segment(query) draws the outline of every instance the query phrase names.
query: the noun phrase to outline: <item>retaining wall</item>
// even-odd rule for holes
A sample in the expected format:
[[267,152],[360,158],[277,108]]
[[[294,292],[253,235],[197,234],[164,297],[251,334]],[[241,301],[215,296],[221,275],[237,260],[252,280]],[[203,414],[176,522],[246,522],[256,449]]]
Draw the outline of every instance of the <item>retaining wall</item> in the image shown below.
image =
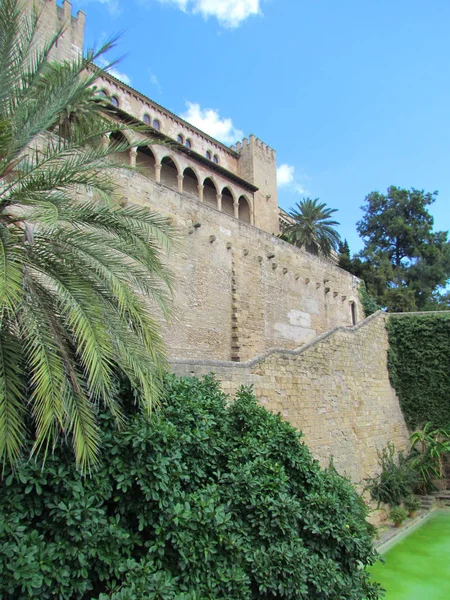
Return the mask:
[[230,362],[191,360],[171,361],[175,373],[186,376],[200,376],[211,372],[215,373],[225,391],[233,395],[240,385],[253,385],[257,398],[268,409],[281,414],[289,422],[304,433],[306,442],[315,456],[326,466],[332,456],[339,472],[346,475],[356,484],[378,472],[378,452],[390,442],[399,450],[406,450],[408,445],[408,433],[396,394],[390,384],[387,366],[388,339],[385,324],[386,314],[379,312],[354,327],[338,327],[296,350],[273,349],[246,363],[235,364]]

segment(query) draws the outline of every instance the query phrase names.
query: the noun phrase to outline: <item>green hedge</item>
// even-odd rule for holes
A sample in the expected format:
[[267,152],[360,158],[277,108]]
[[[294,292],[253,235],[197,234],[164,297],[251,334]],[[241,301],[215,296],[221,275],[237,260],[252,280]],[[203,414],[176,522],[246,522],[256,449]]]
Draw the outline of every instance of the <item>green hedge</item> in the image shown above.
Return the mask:
[[378,586],[371,583],[364,567],[375,560],[370,531],[365,521],[366,508],[350,484],[332,469],[321,470],[295,429],[258,405],[250,389],[243,390],[231,405],[210,376],[204,380],[168,378],[162,407],[150,422],[135,413],[124,432],[118,432],[109,416],[101,417],[103,441],[100,468],[85,480],[74,470],[72,453],[62,446],[48,458],[45,466],[31,461],[21,465],[15,476],[8,475],[0,485],[0,598],[11,599],[36,598],[138,600],[278,599],[355,600],[379,598]]
[[389,317],[387,324],[390,348],[388,354],[388,364],[392,385],[396,389],[407,424],[412,430],[430,420],[437,427],[450,427],[450,315],[445,313],[415,316]]

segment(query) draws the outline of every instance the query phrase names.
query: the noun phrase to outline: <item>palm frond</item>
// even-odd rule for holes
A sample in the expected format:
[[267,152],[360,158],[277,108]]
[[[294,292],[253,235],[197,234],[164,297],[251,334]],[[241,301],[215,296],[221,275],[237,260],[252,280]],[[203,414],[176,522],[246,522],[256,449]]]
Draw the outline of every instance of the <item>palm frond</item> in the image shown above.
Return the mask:
[[44,291],[36,285],[28,277],[27,284],[30,292],[28,300],[23,306],[19,316],[20,337],[23,345],[23,352],[28,370],[31,395],[32,415],[36,425],[36,440],[33,451],[38,451],[44,446],[47,454],[49,445],[55,442],[58,434],[63,428],[65,415],[64,398],[67,393],[67,373],[66,366],[70,366],[70,361],[64,361],[61,350],[64,345],[64,333],[61,329],[52,311],[54,307]]
[[290,209],[289,213],[294,222],[288,226],[283,233],[290,242],[300,247],[304,246],[308,251],[316,255],[321,253],[325,256],[329,256],[332,250],[337,250],[341,237],[339,233],[335,228],[339,223],[330,217],[338,210],[329,208],[324,203],[320,203],[318,199],[305,198]]
[[24,375],[23,367],[22,350],[20,343],[12,331],[15,323],[4,317],[0,329],[0,460],[4,468],[7,463],[14,464],[18,458],[25,431],[24,417],[25,413],[23,398],[25,392],[23,375]]
[[2,319],[4,310],[11,311],[19,304],[23,296],[23,262],[24,254],[23,250],[18,242],[18,235],[0,223],[0,323]]
[[[0,0],[0,436],[0,460],[13,464],[19,455],[26,418],[34,430],[35,442],[31,453],[46,453],[64,436],[71,437],[78,466],[85,472],[94,467],[99,453],[97,416],[99,410],[110,410],[119,424],[125,419],[115,393],[115,372],[123,372],[136,388],[143,408],[148,415],[157,402],[162,374],[168,365],[156,315],[169,317],[172,280],[165,263],[176,238],[168,220],[140,206],[118,206],[119,187],[113,178],[117,169],[133,168],[117,160],[117,154],[153,142],[145,129],[118,122],[116,113],[94,85],[102,71],[81,59],[55,64],[50,59],[61,29],[43,43],[37,39],[40,15],[25,10],[25,4],[14,0]],[[131,134],[119,141],[105,142],[108,134],[132,128]],[[88,62],[98,60],[114,41],[86,56]]]

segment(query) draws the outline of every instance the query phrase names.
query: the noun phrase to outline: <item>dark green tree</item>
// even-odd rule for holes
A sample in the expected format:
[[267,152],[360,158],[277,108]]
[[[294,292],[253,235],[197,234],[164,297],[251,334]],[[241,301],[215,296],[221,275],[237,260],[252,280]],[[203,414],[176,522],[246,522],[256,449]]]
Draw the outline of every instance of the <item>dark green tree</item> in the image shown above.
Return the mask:
[[350,248],[347,239],[344,239],[344,241],[340,241],[338,245],[338,250],[340,254],[349,256],[350,258]]
[[327,208],[325,203],[320,203],[318,198],[313,200],[309,198],[305,198],[290,209],[289,213],[295,222],[288,226],[283,233],[283,238],[296,246],[303,247],[309,252],[316,255],[322,254],[326,256],[330,255],[332,250],[337,250],[340,239],[340,235],[335,228],[340,223],[332,219],[332,214],[338,211],[334,209]]
[[450,310],[450,291],[446,290],[440,290],[433,293],[431,298],[428,301],[423,310],[437,311],[442,310]]
[[[348,242],[345,238],[344,241],[339,243],[338,252],[339,250],[339,267],[353,274],[362,279],[364,279],[363,275],[364,270],[362,260],[356,256],[352,258]],[[364,281],[362,281],[359,287],[359,296],[364,312],[366,318],[381,308],[378,304],[375,297],[368,292],[367,287]]]
[[131,390],[121,395],[129,416],[125,429],[119,432],[112,416],[105,412],[100,415],[102,446],[99,468],[85,479],[76,470],[67,449],[61,443],[43,465],[37,460],[25,460],[14,473],[0,481],[0,597],[4,600],[51,599],[74,600],[378,600],[379,588],[365,568],[376,561],[370,527],[366,522],[367,508],[350,483],[331,468],[321,470],[296,429],[258,404],[250,389],[241,389],[233,403],[221,390],[210,376],[202,380],[167,378],[160,408],[150,421],[136,411]]
[[365,280],[370,294],[374,295],[378,303],[393,312],[424,310],[430,308],[437,293],[445,287],[450,276],[450,245],[448,241],[448,232],[441,231],[433,232],[433,218],[427,208],[436,201],[437,192],[429,193],[415,189],[407,190],[391,185],[385,195],[375,191],[368,195],[362,208],[364,215],[357,225],[357,229],[365,244],[363,251],[352,261],[352,272]]
[[340,241],[338,245],[339,261],[339,267],[347,271],[352,272],[353,265],[352,262],[350,248],[347,239],[344,239],[344,241]]

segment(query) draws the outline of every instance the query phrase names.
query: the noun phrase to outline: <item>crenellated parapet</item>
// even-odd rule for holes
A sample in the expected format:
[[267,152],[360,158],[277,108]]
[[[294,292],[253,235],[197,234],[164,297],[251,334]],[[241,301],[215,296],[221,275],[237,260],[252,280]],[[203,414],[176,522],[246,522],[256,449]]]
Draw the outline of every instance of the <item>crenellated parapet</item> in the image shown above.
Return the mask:
[[234,147],[239,156],[238,165],[239,175],[259,188],[255,195],[255,225],[260,228],[270,233],[279,234],[279,221],[278,198],[276,166],[276,151],[251,133],[250,138],[245,138]]
[[25,8],[30,14],[33,10],[39,17],[39,31],[42,40],[49,40],[59,31],[63,31],[52,53],[53,58],[60,61],[69,60],[69,61],[82,56],[84,43],[85,13],[80,10],[74,17],[72,13],[72,4],[68,0],[64,0],[61,6],[57,4],[56,0],[28,0],[25,4]]

